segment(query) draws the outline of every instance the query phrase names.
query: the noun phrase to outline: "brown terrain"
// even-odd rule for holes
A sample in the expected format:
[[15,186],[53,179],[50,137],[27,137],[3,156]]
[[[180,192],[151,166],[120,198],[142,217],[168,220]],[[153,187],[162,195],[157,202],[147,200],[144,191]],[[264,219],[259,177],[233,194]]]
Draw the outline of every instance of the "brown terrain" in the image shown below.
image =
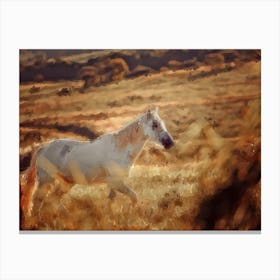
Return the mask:
[[167,152],[149,141],[141,153],[130,176],[125,182],[138,194],[138,203],[134,206],[128,197],[118,193],[114,201],[109,200],[108,195],[110,190],[106,184],[96,183],[90,186],[75,185],[70,189],[66,189],[57,182],[43,187],[37,192],[32,216],[24,219],[21,214],[21,229],[44,230],[261,230],[261,54],[259,50],[67,50],[20,50],[20,175],[21,181],[29,165],[31,157],[37,147],[51,140],[59,138],[70,138],[82,140],[94,139],[100,135],[117,130],[143,112],[150,105],[157,105],[168,130],[174,138],[176,145]]

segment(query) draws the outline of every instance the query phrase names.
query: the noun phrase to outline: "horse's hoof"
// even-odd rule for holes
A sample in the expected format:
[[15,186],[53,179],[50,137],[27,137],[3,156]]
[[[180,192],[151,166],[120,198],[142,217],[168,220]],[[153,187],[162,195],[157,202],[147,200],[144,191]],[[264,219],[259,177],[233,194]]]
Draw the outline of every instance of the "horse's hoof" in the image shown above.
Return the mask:
[[108,196],[109,199],[112,200],[116,197],[116,192],[113,190],[111,190]]

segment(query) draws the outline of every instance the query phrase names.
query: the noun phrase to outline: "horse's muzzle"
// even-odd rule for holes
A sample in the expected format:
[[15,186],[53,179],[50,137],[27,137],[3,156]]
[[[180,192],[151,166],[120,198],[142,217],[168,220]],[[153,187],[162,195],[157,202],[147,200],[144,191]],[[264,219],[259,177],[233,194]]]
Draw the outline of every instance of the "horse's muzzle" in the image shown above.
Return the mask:
[[162,145],[163,145],[165,149],[170,149],[175,144],[173,139],[168,135],[168,136],[163,138],[162,141]]

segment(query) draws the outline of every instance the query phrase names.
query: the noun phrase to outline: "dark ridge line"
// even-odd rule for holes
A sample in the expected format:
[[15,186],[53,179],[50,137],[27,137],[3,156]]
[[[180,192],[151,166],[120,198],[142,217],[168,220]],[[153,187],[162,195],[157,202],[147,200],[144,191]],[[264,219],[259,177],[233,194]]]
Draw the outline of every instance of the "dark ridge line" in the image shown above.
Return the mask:
[[99,136],[89,129],[90,128],[77,126],[71,124],[69,125],[61,125],[57,123],[53,124],[34,124],[34,122],[28,122],[28,121],[20,124],[21,127],[34,128],[39,128],[55,129],[59,131],[66,132],[73,132],[73,133],[78,135],[87,137],[89,140],[93,140],[97,138]]

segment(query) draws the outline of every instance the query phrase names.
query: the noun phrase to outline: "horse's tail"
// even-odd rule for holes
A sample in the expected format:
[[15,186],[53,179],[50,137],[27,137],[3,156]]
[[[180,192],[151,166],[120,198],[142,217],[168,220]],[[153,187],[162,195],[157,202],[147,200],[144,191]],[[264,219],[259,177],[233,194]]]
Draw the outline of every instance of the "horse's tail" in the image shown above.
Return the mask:
[[36,162],[39,149],[37,149],[33,154],[29,168],[24,172],[23,178],[20,183],[20,206],[21,214],[23,214],[23,217],[30,216],[31,214],[32,209],[33,205],[33,196],[37,188],[38,183],[37,172]]

